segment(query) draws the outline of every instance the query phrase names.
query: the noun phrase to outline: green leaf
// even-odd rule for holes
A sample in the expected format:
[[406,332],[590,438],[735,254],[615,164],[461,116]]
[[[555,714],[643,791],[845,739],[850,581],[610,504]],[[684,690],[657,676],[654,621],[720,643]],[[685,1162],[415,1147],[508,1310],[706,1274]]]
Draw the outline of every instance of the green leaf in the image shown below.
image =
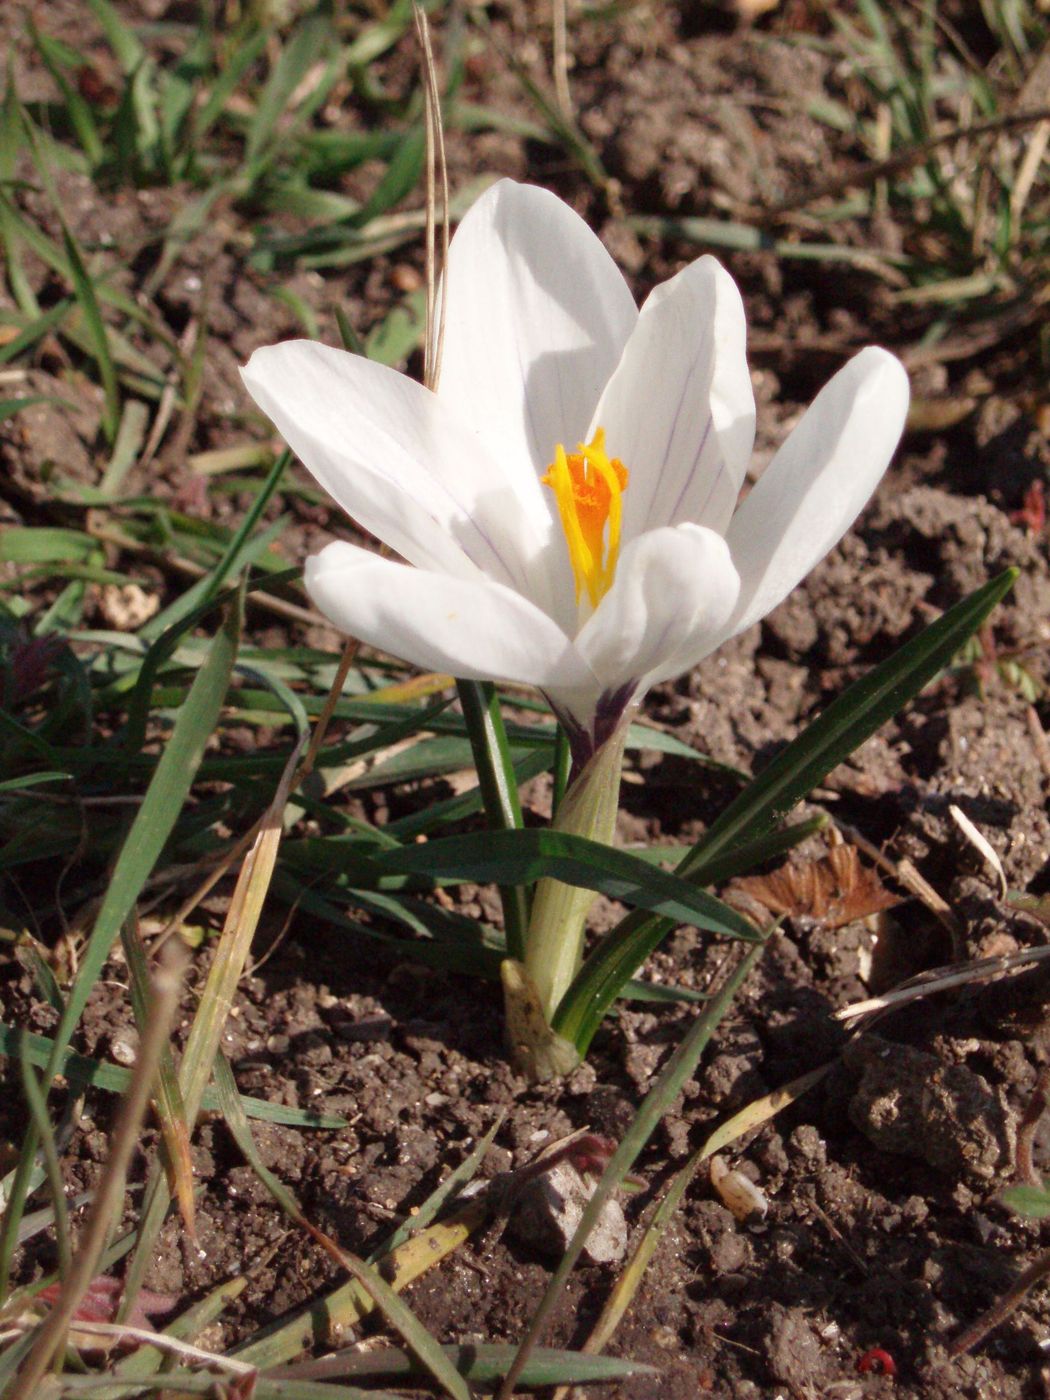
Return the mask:
[[1002,1193],[1001,1200],[1011,1209],[1022,1215],[1034,1219],[1043,1219],[1050,1218],[1050,1188],[1030,1185],[1020,1185],[1009,1188]]
[[0,422],[13,416],[25,408],[39,403],[46,402],[57,404],[67,409],[73,407],[69,402],[53,395],[42,395],[31,395],[18,399],[0,401]]
[[7,526],[0,537],[0,561],[18,564],[49,563],[60,561],[87,561],[100,551],[100,542],[82,531],[59,527]]
[[254,179],[258,168],[265,160],[265,149],[281,117],[286,114],[290,99],[308,72],[323,56],[332,43],[333,35],[331,24],[326,18],[315,17],[296,26],[293,36],[283,49],[265,85],[249,128],[244,157],[249,179]]
[[411,129],[405,134],[384,175],[371,196],[356,215],[349,221],[353,227],[362,229],[375,218],[385,213],[414,190],[418,184],[423,168],[425,156],[425,136],[422,125]]
[[98,366],[104,394],[102,425],[108,442],[112,444],[116,440],[120,419],[120,393],[115,362],[108,332],[102,316],[93,281],[85,265],[77,243],[63,218],[63,243],[70,268],[74,292],[81,307],[87,332]]
[[444,838],[374,858],[379,869],[408,874],[428,874],[440,879],[455,879],[504,884],[531,883],[545,876],[582,889],[590,889],[668,918],[752,943],[761,935],[745,918],[703,890],[628,853],[569,833],[543,829],[493,831]]
[[88,5],[102,29],[109,44],[123,71],[128,75],[136,68],[145,56],[145,51],[131,28],[122,20],[114,7],[106,0],[87,0]]
[[[469,737],[489,828],[496,831],[521,829],[523,822],[517,780],[514,770],[499,698],[494,685],[463,679],[456,684]],[[523,959],[529,916],[529,896],[520,881],[499,881],[499,891],[503,910],[507,944],[510,956],[519,960]]]
[[72,776],[67,772],[57,771],[43,771],[23,776],[0,781],[0,795],[9,792],[18,792],[42,784],[68,780]]
[[[657,1375],[657,1368],[639,1362],[551,1348],[537,1348],[531,1354],[518,1382],[529,1389],[565,1384],[606,1383],[633,1375]],[[322,1362],[324,1377],[333,1379],[341,1376],[409,1379],[422,1374],[419,1365],[408,1353],[396,1348],[384,1348],[379,1350],[338,1352]],[[475,1384],[490,1385],[505,1376],[517,1349],[507,1344],[471,1343],[444,1347],[443,1351],[462,1377]]]
[[425,328],[425,291],[421,289],[409,294],[402,303],[394,307],[379,325],[373,328],[366,339],[365,352],[370,359],[387,366],[396,366],[404,362],[412,352],[422,344]]
[[61,92],[69,122],[92,167],[100,165],[104,152],[104,146],[90,106],[67,76],[67,65],[73,56],[60,44],[49,36],[38,31],[34,22],[29,18],[29,32],[41,58]]
[[[954,607],[834,700],[819,718],[773,760],[727,808],[677,868],[676,874],[698,884],[709,883],[712,871],[739,845],[759,840],[805,796],[948,665],[957,651],[1012,587],[1019,571],[1010,568]],[[585,962],[554,1016],[554,1029],[584,1053],[624,981],[634,973],[674,926],[667,919],[634,911],[611,931]]]

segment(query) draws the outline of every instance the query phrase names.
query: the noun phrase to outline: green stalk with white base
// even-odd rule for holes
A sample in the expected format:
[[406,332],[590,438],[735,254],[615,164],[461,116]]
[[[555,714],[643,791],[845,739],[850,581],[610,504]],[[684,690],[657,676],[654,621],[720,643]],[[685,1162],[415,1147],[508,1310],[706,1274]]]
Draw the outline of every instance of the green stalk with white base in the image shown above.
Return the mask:
[[[596,894],[545,876],[536,886],[526,939],[524,963],[506,962],[503,978],[511,1053],[518,1067],[531,1078],[541,1080],[566,1072],[580,1060],[574,1047],[550,1029],[555,1012],[582,963],[587,918]],[[595,753],[570,786],[559,807],[552,829],[611,845],[615,831],[623,755],[628,726],[626,721]]]

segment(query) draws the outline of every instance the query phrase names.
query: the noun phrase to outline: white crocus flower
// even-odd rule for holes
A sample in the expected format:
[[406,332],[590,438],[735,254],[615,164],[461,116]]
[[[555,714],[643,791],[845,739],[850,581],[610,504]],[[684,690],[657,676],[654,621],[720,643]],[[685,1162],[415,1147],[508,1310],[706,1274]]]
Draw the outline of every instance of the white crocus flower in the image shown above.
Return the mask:
[[905,372],[894,356],[874,347],[857,354],[824,388],[740,506],[736,505],[754,443],[755,406],[745,356],[745,319],[739,291],[719,262],[705,255],[652,292],[639,312],[621,274],[597,237],[567,205],[545,190],[501,180],[479,199],[458,227],[449,256],[447,325],[438,393],[365,358],[308,341],[287,342],[256,351],[242,374],[251,394],[319,482],[356,522],[401,555],[402,563],[347,542],[332,543],[306,563],[306,591],[338,629],[426,669],[536,686],[568,727],[578,764],[596,750],[652,684],[682,673],[770,611],[837,542],[865,504],[899,441],[909,396]]

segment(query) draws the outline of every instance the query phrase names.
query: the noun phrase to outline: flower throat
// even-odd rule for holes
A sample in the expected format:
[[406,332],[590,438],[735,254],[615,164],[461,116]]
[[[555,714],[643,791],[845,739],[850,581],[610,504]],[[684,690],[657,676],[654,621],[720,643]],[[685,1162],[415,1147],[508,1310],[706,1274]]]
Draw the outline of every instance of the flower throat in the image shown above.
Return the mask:
[[596,607],[613,582],[619,553],[622,516],[622,493],[627,488],[629,473],[618,459],[611,459],[605,451],[605,431],[598,426],[590,443],[579,443],[575,452],[567,454],[562,444],[556,446],[554,460],[541,480],[554,493],[574,575],[577,605],[585,590],[592,607]]

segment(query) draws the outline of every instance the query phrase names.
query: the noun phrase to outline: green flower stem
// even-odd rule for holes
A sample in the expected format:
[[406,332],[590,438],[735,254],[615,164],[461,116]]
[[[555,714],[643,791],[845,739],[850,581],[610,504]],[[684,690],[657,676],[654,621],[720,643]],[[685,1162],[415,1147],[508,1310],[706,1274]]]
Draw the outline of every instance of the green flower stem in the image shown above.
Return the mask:
[[[458,679],[457,689],[471,746],[489,827],[499,830],[520,828],[523,824],[519,794],[497,693],[493,684]],[[523,959],[529,918],[528,892],[523,886],[499,886],[504,919],[504,929],[508,956],[518,960]]]
[[[547,1024],[581,965],[586,918],[596,896],[593,891],[570,886],[548,876],[537,883],[525,946],[524,965],[535,987]],[[617,815],[622,761],[628,726],[624,723],[596,752],[566,792],[558,810],[552,829],[589,838],[611,846]]]

